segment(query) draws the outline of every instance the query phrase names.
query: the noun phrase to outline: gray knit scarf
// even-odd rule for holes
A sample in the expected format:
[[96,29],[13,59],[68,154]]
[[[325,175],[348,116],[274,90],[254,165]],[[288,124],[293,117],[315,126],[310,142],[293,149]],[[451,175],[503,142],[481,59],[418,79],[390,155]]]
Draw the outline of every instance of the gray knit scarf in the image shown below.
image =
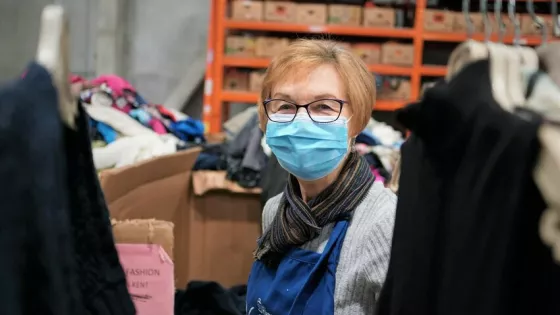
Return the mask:
[[271,267],[277,266],[285,253],[293,247],[302,245],[318,236],[322,228],[330,223],[335,222],[346,216],[350,216],[354,210],[362,201],[368,192],[375,179],[366,160],[355,152],[351,152],[348,157],[336,181],[329,186],[308,204],[302,200],[298,182],[294,176],[290,175],[279,208],[273,221],[259,240],[257,248],[254,253],[256,259]]

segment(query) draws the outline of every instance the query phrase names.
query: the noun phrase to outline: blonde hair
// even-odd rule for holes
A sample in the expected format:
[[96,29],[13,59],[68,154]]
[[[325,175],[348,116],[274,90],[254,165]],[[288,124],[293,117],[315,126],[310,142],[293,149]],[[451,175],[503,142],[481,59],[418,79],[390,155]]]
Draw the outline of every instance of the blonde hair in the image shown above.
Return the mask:
[[372,108],[375,101],[376,93],[374,78],[363,61],[335,42],[323,40],[302,39],[294,42],[271,61],[264,78],[258,109],[261,129],[265,130],[266,124],[268,119],[262,102],[270,97],[274,86],[286,78],[292,78],[325,64],[333,65],[343,81],[346,94],[346,98],[353,113],[350,123],[350,135],[356,135],[364,129],[370,120]]

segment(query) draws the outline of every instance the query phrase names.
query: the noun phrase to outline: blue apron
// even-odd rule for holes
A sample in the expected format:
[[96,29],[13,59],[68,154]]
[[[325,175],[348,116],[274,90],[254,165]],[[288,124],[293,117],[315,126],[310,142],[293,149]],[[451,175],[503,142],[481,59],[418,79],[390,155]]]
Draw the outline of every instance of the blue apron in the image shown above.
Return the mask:
[[334,300],[335,276],[342,245],[349,223],[347,218],[336,223],[322,254],[299,248],[294,248],[287,253],[280,263],[277,269],[269,268],[259,261],[254,261],[248,282],[247,301],[247,315],[334,315]]

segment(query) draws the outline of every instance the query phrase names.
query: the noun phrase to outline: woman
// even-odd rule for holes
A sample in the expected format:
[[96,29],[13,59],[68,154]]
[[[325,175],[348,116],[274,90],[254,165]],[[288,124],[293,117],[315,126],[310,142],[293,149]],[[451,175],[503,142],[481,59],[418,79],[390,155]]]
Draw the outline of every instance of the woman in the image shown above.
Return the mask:
[[396,196],[381,184],[375,182],[366,160],[353,151],[354,138],[367,126],[375,99],[374,79],[362,61],[334,43],[314,40],[300,40],[290,46],[271,62],[264,80],[262,94],[263,103],[259,108],[261,127],[265,130],[266,140],[282,167],[290,173],[287,185],[283,193],[270,199],[265,206],[263,214],[263,235],[255,252],[255,260],[248,283],[247,310],[249,315],[262,314],[282,315],[287,314],[373,314],[376,299],[385,278],[389,257],[396,203]]

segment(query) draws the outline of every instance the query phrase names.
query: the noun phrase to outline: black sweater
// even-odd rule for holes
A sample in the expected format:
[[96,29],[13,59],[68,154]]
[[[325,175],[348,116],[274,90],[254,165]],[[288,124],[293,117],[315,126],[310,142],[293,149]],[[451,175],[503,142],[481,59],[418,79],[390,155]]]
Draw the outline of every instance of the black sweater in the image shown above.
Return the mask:
[[94,315],[106,315],[135,314],[135,310],[127,290],[125,278],[113,241],[108,212],[93,165],[85,114],[81,106],[77,123],[77,132],[63,126],[58,112],[57,95],[48,72],[38,64],[31,64],[24,77],[0,89],[0,175],[1,179],[0,202],[0,248],[3,252],[0,259],[0,313],[4,315],[42,314],[63,315],[89,314]]
[[402,110],[398,115],[399,121],[413,132],[402,148],[402,164],[391,258],[386,282],[380,297],[378,315],[450,315],[461,314],[494,315],[536,314],[543,315],[560,314],[560,267],[553,262],[551,252],[541,241],[538,234],[539,220],[545,204],[532,178],[532,172],[540,149],[537,132],[542,120],[536,115],[518,115],[503,111],[492,97],[487,61],[481,61],[468,66],[449,83],[441,84],[427,91],[424,100]]

